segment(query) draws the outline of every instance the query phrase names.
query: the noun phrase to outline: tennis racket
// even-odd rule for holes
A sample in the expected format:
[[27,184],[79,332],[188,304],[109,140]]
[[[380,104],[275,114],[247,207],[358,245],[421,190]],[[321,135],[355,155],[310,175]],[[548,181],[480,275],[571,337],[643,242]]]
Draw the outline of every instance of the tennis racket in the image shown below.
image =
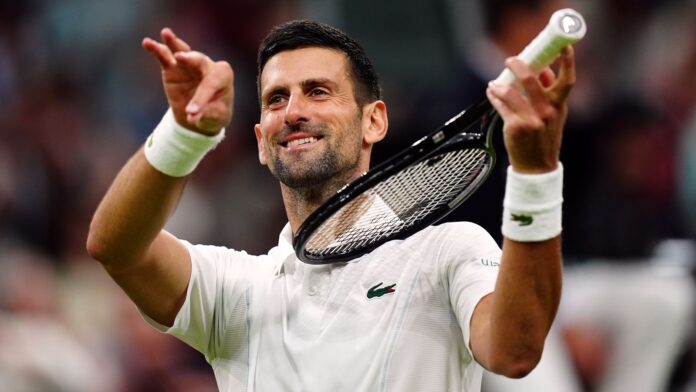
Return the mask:
[[[293,246],[299,260],[311,264],[322,264],[350,260],[366,254],[388,241],[405,238],[441,219],[461,204],[482,185],[495,165],[495,152],[491,145],[492,134],[499,128],[499,117],[488,100],[484,100],[454,116],[437,130],[415,142],[411,146],[369,171],[340,190],[312,213],[300,227],[293,241]],[[564,47],[580,40],[586,32],[586,25],[581,15],[572,9],[565,9],[554,12],[547,27],[517,56],[538,73],[553,61]],[[506,68],[495,81],[510,84],[515,82],[515,76]]]

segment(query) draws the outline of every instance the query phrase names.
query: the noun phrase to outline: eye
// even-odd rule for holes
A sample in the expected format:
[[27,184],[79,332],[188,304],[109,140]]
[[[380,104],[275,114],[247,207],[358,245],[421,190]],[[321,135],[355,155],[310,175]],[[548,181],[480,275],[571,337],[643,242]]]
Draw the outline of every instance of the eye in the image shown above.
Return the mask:
[[320,96],[327,95],[328,93],[328,92],[321,88],[313,88],[309,93],[310,96]]
[[266,102],[269,107],[276,107],[280,105],[286,100],[285,96],[284,96],[280,94],[276,94],[268,97],[267,102]]

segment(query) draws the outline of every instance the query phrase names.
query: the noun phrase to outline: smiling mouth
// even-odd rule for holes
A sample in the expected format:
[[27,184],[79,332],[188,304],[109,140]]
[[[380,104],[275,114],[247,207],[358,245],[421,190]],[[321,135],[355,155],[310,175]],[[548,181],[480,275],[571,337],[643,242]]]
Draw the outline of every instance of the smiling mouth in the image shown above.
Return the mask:
[[305,138],[296,139],[283,143],[281,143],[281,145],[287,148],[306,144],[316,142],[321,139],[317,137],[307,137]]

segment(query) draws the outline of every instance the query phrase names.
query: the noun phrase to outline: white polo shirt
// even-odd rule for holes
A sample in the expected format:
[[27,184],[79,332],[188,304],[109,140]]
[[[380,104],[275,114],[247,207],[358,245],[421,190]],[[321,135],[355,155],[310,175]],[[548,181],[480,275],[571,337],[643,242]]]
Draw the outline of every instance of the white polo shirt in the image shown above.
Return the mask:
[[501,253],[499,247],[486,231],[472,223],[449,223],[429,227],[404,240],[388,242],[367,255],[350,262],[316,266],[304,264],[295,257],[291,244],[291,231],[288,224],[281,232],[278,245],[266,255],[257,256],[221,247],[186,244],[192,259],[192,272],[186,299],[171,329],[146,318],[153,326],[184,341],[202,353],[213,368],[220,391],[254,391],[267,392],[290,391],[480,391],[482,369],[473,359],[468,344],[471,315],[478,301],[493,290]]

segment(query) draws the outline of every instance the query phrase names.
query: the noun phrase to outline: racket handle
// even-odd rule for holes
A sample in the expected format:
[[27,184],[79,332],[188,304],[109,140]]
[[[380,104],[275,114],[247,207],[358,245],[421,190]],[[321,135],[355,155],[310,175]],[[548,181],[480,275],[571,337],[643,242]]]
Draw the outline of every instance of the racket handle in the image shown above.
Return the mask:
[[[586,32],[586,24],[583,18],[577,11],[568,8],[556,11],[551,17],[547,25],[525,48],[518,56],[520,59],[531,67],[533,71],[537,73],[554,61],[564,47],[575,43],[582,39]],[[501,84],[511,84],[515,82],[515,76],[507,67],[498,77],[495,82]]]

